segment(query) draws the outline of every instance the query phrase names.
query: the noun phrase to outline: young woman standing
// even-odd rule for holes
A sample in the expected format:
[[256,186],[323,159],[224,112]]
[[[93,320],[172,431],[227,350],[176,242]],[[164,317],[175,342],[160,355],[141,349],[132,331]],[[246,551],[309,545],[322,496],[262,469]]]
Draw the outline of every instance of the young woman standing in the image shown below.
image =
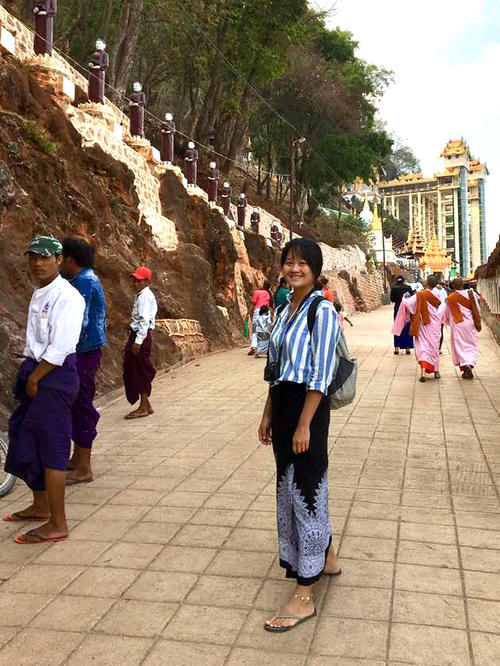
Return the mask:
[[318,305],[312,333],[309,333],[308,310],[311,303],[322,294],[321,287],[316,288],[323,261],[321,250],[316,242],[305,238],[292,240],[285,246],[281,259],[283,273],[292,289],[288,303],[280,313],[271,336],[267,372],[270,389],[259,430],[261,444],[273,446],[277,470],[277,515],[280,563],[286,572],[286,577],[296,579],[296,589],[290,601],[265,622],[265,630],[277,633],[287,631],[316,615],[313,593],[313,585],[323,574],[338,575],[341,568],[331,543],[332,537],[328,508],[328,488],[327,479],[330,409],[327,394],[334,373],[335,348],[340,336],[339,320],[332,304],[324,298]]

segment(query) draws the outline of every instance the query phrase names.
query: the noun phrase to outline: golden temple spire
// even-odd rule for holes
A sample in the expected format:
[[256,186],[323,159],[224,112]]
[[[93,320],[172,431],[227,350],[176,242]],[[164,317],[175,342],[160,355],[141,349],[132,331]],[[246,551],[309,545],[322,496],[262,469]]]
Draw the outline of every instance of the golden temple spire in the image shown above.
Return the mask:
[[372,227],[372,231],[382,231],[382,223],[381,219],[379,215],[378,206],[376,199],[374,199],[373,206],[373,217],[371,227]]

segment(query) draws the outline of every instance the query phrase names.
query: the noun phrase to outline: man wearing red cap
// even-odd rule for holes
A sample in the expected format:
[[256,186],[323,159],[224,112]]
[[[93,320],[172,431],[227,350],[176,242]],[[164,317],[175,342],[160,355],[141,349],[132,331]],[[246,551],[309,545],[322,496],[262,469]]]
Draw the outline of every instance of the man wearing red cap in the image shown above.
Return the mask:
[[152,274],[151,270],[144,266],[140,266],[131,275],[137,292],[132,312],[132,319],[129,331],[129,338],[125,347],[123,375],[127,400],[133,405],[140,399],[139,407],[125,416],[126,419],[132,419],[146,417],[153,413],[149,398],[151,394],[152,384],[156,371],[152,362],[152,332],[155,326],[155,319],[157,311],[157,303],[154,295],[150,288]]

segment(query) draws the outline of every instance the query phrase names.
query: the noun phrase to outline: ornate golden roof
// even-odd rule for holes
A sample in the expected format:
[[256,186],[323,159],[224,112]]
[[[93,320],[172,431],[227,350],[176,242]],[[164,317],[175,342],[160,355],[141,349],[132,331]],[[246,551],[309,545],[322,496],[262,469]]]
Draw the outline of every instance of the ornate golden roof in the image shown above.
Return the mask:
[[469,148],[463,138],[458,140],[449,140],[443,151],[440,155],[440,157],[448,157],[454,155],[463,155],[469,153]]
[[423,267],[426,266],[430,268],[434,272],[441,272],[450,267],[451,265],[451,257],[447,255],[444,249],[440,245],[436,235],[434,236],[428,245],[424,255],[420,260],[419,264]]

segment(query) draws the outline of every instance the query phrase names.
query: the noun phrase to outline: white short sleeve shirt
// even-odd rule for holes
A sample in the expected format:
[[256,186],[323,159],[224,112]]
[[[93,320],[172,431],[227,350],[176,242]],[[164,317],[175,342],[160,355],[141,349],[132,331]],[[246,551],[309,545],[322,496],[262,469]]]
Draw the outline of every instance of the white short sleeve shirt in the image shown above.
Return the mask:
[[79,292],[66,280],[58,275],[50,284],[34,290],[29,307],[24,355],[39,362],[43,360],[61,367],[69,354],[75,353],[81,330],[85,308],[85,301]]

